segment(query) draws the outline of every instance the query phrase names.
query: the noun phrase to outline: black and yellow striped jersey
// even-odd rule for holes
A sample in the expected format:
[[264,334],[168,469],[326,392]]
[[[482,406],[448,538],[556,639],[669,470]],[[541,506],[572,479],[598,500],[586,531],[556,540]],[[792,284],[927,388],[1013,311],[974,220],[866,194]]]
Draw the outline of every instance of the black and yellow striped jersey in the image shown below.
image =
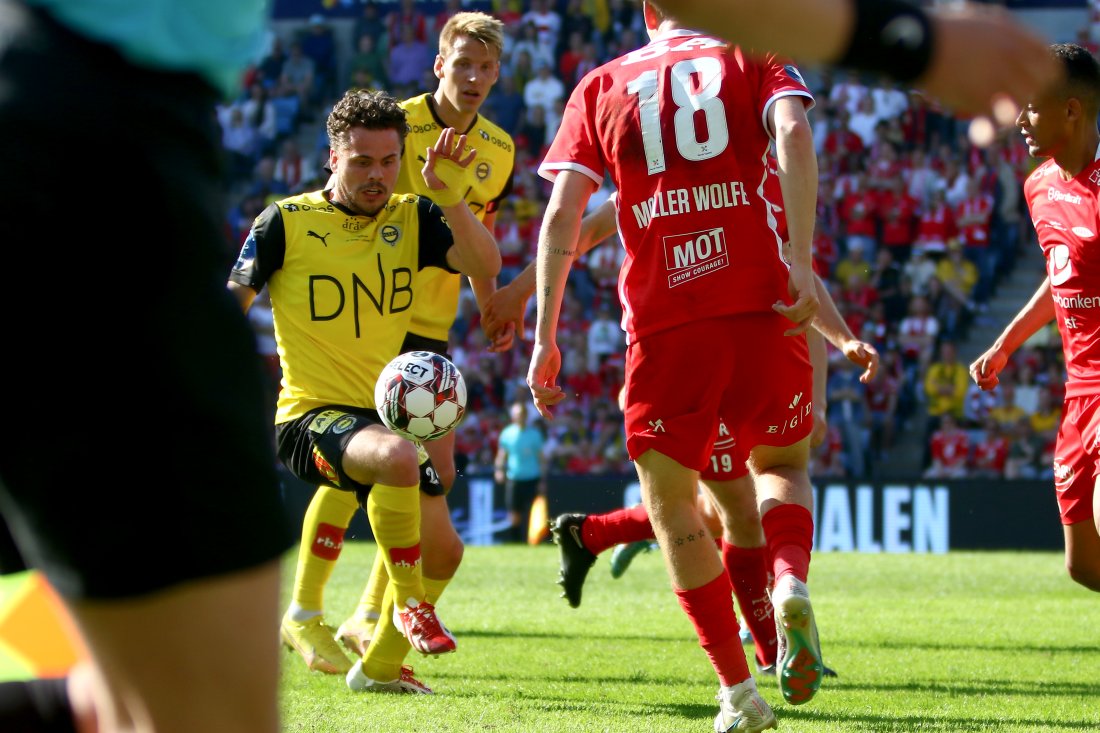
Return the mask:
[[[467,135],[467,145],[477,150],[477,155],[471,164],[472,172],[465,199],[472,212],[480,219],[495,211],[503,199],[511,192],[515,154],[515,146],[509,134],[480,114],[468,130],[456,132]],[[426,149],[437,142],[441,131],[447,126],[437,115],[431,94],[427,93],[401,102],[407,116],[408,130],[400,175],[395,190],[399,192],[412,192],[430,198],[431,192],[424,183],[421,171],[426,159]],[[445,342],[457,312],[461,277],[437,270],[423,272],[418,282],[418,297],[414,305],[410,331],[417,335]]]
[[398,353],[410,325],[414,304],[422,299],[423,270],[458,277],[446,264],[446,254],[454,239],[440,209],[428,200],[412,194],[395,194],[376,217],[359,216],[328,200],[321,190],[283,199],[266,208],[255,221],[229,279],[258,291],[267,285],[271,298],[275,333],[283,376],[275,422],[287,422],[319,406],[342,405],[374,408],[374,385],[384,366]]

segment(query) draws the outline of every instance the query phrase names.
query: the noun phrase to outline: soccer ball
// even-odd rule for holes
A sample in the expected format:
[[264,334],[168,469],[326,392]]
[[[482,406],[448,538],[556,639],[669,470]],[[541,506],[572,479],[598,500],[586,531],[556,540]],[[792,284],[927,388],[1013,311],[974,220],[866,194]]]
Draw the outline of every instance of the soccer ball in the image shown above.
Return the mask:
[[426,351],[412,351],[397,356],[382,371],[375,385],[375,401],[378,412],[385,425],[398,435],[414,441],[428,441],[440,438],[455,429],[464,418],[467,394],[463,376],[452,362],[440,354]]

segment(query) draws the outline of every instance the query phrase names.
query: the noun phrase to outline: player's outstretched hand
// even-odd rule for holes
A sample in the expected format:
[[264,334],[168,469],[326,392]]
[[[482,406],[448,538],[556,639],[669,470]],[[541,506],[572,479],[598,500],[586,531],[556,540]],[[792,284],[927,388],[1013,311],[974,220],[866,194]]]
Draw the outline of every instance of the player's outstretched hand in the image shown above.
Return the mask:
[[1007,356],[1000,348],[992,347],[984,353],[970,365],[969,372],[972,379],[984,392],[994,389],[999,383],[999,374],[1007,364]]
[[815,279],[811,268],[792,263],[790,269],[788,291],[795,301],[792,305],[788,305],[782,301],[778,301],[773,305],[773,309],[796,324],[795,328],[788,329],[784,333],[789,336],[804,334],[810,327],[819,307]]
[[503,353],[509,351],[514,344],[515,338],[514,324],[510,322],[506,322],[502,324],[498,324],[494,327],[490,327],[489,323],[483,319],[482,322],[482,328],[488,342],[488,346],[487,350],[492,353]]
[[930,10],[936,33],[932,61],[926,73],[914,84],[959,114],[992,117],[998,126],[1011,126],[1019,108],[1058,80],[1062,70],[1050,55],[1048,42],[1016,19],[1006,8],[984,4],[967,3],[958,7]]
[[426,161],[421,172],[427,186],[432,192],[430,198],[441,207],[452,206],[463,200],[467,181],[467,169],[476,156],[476,150],[472,148],[466,153],[466,135],[456,135],[455,129],[447,127],[443,130],[435,143],[426,150]]
[[550,408],[562,401],[565,395],[561,387],[555,383],[561,367],[561,355],[556,343],[545,344],[536,342],[533,349],[531,362],[527,377],[527,383],[531,391],[536,407],[541,415],[546,419],[553,419],[553,414]]
[[524,318],[527,300],[516,286],[514,281],[497,289],[486,300],[482,313],[482,324],[487,334],[501,328],[506,324],[511,324],[515,339],[521,341],[524,333]]
[[880,357],[874,346],[866,342],[857,339],[847,342],[844,347],[843,352],[849,361],[863,368],[863,372],[860,376],[860,382],[866,384],[873,380],[879,367]]

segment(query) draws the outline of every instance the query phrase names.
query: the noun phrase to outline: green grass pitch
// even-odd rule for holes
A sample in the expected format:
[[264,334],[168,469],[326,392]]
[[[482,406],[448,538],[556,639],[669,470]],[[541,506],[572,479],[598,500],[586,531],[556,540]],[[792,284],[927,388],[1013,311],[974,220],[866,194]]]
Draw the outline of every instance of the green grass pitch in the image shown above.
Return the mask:
[[[458,652],[433,659],[412,652],[407,661],[436,695],[415,696],[351,693],[341,677],[309,672],[296,654],[284,651],[281,691],[285,730],[313,733],[432,733],[490,731],[494,733],[711,732],[718,682],[672,592],[658,552],[639,555],[623,579],[611,579],[607,552],[591,569],[580,608],[572,610],[559,595],[557,547],[548,545],[467,547],[463,564],[437,609],[458,640]],[[945,555],[823,554],[813,557],[809,581],[826,663],[837,671],[810,703],[795,708],[784,703],[772,677],[757,680],[779,720],[779,730],[801,733],[894,733],[929,732],[1042,733],[1100,731],[1100,597],[1071,582],[1057,553],[950,553]],[[326,590],[326,620],[337,627],[354,608],[370,568],[375,545],[349,541]],[[289,554],[285,563],[284,602],[288,602],[296,555]]]

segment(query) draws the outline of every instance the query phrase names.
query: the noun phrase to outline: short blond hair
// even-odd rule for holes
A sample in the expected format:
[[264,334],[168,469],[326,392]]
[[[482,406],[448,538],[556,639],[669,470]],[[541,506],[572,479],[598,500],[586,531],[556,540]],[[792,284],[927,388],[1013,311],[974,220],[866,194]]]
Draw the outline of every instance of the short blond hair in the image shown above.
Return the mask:
[[498,58],[502,55],[503,47],[504,23],[498,19],[485,13],[477,11],[458,12],[446,22],[440,33],[439,40],[439,55],[445,58],[452,52],[456,39],[461,36],[467,36],[482,43],[488,48],[495,51]]

